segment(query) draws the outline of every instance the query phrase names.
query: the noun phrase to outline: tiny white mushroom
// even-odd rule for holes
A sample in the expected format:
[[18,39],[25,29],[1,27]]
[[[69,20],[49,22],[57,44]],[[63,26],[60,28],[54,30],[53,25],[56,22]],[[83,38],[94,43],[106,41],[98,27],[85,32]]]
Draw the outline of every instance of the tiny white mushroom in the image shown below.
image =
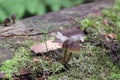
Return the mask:
[[56,38],[62,41],[63,42],[69,38],[65,36],[62,36],[64,35],[59,32],[57,32]]

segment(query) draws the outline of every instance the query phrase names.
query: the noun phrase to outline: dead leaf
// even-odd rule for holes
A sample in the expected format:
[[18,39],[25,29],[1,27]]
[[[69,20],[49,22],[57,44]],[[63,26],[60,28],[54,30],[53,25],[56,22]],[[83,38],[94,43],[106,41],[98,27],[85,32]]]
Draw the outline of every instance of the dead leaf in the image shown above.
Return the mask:
[[40,60],[37,58],[33,58],[34,63],[35,62],[39,62]]
[[62,41],[63,42],[68,39],[72,39],[70,40],[77,42],[75,41],[79,41],[84,42],[85,40],[85,35],[82,33],[78,33],[72,34],[68,37],[63,35],[62,33],[58,32],[57,31],[57,35],[55,35],[57,39]]
[[38,80],[45,80],[41,77],[40,77],[38,78],[36,79]]
[[25,69],[23,69],[19,71],[20,75],[23,75],[28,74],[28,71]]
[[46,40],[47,48],[46,47],[45,43],[36,44],[31,47],[31,51],[35,52],[36,54],[39,53],[44,53],[52,50],[56,50],[60,48],[62,48],[62,43],[58,43],[51,41],[53,40],[48,40],[47,42]]
[[116,34],[114,33],[110,33],[108,36],[109,38],[114,39],[116,38]]
[[57,35],[55,35],[55,37],[63,42],[69,38],[65,36],[64,37],[62,33],[58,32],[57,31]]
[[103,22],[104,25],[108,26],[109,24],[107,19],[106,18]]
[[79,41],[84,42],[85,40],[85,35],[83,34],[75,34],[77,35],[73,35],[69,38],[74,41]]

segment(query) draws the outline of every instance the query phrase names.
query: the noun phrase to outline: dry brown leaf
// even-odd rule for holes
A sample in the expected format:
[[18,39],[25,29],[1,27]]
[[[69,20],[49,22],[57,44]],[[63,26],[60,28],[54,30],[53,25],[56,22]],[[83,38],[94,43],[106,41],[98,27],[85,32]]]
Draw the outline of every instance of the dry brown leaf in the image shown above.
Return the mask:
[[109,24],[107,19],[106,18],[103,22],[104,25],[108,26]]
[[116,34],[114,33],[110,33],[108,36],[109,38],[114,39],[116,38]]
[[34,63],[35,62],[39,62],[39,59],[35,58],[33,58]]
[[36,44],[31,47],[31,51],[35,52],[36,53],[43,53],[47,52],[48,49],[48,51],[52,50],[56,50],[60,48],[62,48],[62,43],[56,43],[51,40],[47,40],[49,41],[46,41],[47,47],[47,49],[45,43]]

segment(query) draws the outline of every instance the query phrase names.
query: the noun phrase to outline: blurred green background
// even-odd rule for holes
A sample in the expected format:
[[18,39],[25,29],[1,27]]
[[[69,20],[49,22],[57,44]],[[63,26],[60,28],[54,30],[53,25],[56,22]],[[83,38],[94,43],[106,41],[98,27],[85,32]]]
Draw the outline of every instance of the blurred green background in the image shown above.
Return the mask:
[[68,8],[74,6],[76,6],[80,4],[92,1],[94,0],[0,0],[0,22],[2,22],[5,18],[9,17],[13,14],[16,14],[18,19],[22,19],[28,17],[36,15],[40,15],[44,14],[48,12],[55,11],[57,11],[64,8]]

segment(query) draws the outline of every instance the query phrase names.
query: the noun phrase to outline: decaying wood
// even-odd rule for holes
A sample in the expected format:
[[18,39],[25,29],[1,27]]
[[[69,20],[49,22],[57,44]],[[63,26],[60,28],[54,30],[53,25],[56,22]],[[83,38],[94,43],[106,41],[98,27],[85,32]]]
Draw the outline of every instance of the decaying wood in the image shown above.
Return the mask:
[[[113,2],[108,0],[106,0],[100,1],[102,0],[92,3],[81,5],[73,8],[67,9],[61,10],[63,11],[53,12],[45,15],[32,17],[24,20],[19,21],[15,24],[10,26],[4,27],[5,26],[0,26],[0,36],[4,37],[6,36],[10,36],[14,35],[12,36],[28,35],[33,35],[42,33],[41,30],[45,30],[47,26],[48,27],[50,28],[48,28],[50,33],[51,32],[58,30],[60,26],[63,27],[68,26],[66,27],[70,27],[73,26],[73,22],[71,22],[71,18],[76,19],[74,18],[79,18],[81,19],[88,15],[89,14],[93,14],[91,13],[95,14],[99,13],[101,9],[107,8],[113,4]],[[34,27],[33,24],[36,26],[38,27],[36,28]]]

